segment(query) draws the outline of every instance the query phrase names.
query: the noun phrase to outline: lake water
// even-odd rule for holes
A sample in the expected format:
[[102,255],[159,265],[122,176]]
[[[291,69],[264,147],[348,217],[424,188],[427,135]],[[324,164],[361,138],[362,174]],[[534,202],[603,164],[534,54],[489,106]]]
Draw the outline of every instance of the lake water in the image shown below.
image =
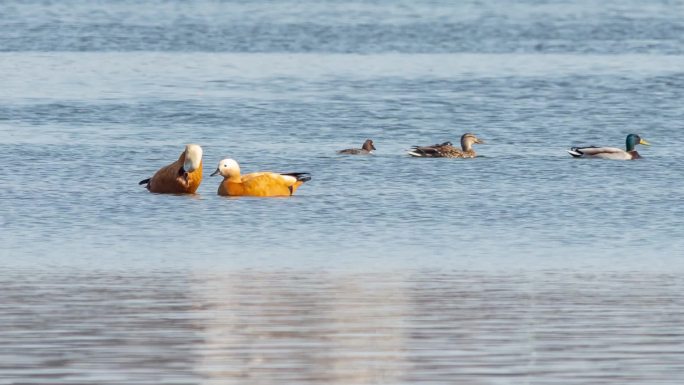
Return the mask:
[[[7,1],[0,4],[0,165],[0,246],[0,384],[226,384],[413,384],[417,383],[520,384],[680,384],[684,367],[684,207],[682,203],[684,146],[684,1],[556,2],[321,1],[317,2],[267,1],[110,1]],[[215,194],[220,180],[208,176],[225,155],[238,159],[244,171],[311,171],[313,178],[288,199],[221,198]],[[203,145],[205,178],[196,196],[152,195],[136,183],[177,158],[186,142]],[[564,151],[572,145],[624,145],[625,136],[634,131],[654,145],[637,148],[645,159],[633,162],[574,160]],[[487,141],[476,159],[413,159],[405,154],[410,145],[454,141],[469,130]],[[376,155],[366,157],[338,156],[335,150],[359,146],[367,137],[375,140]]]

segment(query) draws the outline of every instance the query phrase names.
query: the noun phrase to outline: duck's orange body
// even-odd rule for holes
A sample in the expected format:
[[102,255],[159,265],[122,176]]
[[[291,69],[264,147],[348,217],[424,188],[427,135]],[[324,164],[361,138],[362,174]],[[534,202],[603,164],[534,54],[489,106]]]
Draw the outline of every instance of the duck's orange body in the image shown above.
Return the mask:
[[238,178],[224,179],[220,185],[218,191],[218,195],[227,196],[256,196],[260,197],[283,196],[288,196],[293,195],[296,191],[307,179],[302,180],[293,175],[280,174],[271,172],[258,172],[244,175]]
[[180,156],[178,160],[158,170],[151,178],[141,181],[140,184],[147,183],[146,187],[150,192],[157,193],[184,194],[194,194],[198,188],[202,180],[202,171],[203,169],[201,159],[199,161],[192,171],[187,172],[184,166],[193,163],[186,159],[188,148]]
[[226,158],[220,161],[216,171],[212,175],[220,175],[224,177],[218,189],[218,195],[225,196],[247,196],[264,197],[287,196],[293,195],[300,186],[311,178],[309,173],[289,173],[259,172],[243,175],[241,174],[239,165],[235,160]]
[[186,173],[182,171],[182,167],[184,160],[183,154],[179,160],[158,170],[150,180],[148,186],[149,192],[159,193],[194,194],[200,185],[202,178],[202,162],[199,168],[192,172]]

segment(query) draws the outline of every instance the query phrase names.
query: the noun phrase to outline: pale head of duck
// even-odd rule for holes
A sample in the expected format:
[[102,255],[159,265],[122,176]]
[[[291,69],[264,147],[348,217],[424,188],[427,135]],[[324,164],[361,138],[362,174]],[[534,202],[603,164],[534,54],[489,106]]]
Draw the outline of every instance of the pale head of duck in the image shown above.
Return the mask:
[[225,158],[219,162],[217,169],[210,176],[220,175],[227,179],[238,177],[240,176],[240,168],[238,163],[233,159],[229,158]]
[[472,145],[475,144],[483,144],[486,142],[485,141],[479,138],[474,134],[470,133],[465,133],[461,138],[461,146],[464,151],[468,151],[472,150]]
[[195,144],[189,144],[185,146],[184,157],[183,170],[188,173],[192,172],[200,168],[201,163],[203,154],[203,150],[199,145]]
[[370,139],[368,139],[363,143],[362,148],[362,149],[367,151],[376,150],[376,148],[375,148],[372,140]]

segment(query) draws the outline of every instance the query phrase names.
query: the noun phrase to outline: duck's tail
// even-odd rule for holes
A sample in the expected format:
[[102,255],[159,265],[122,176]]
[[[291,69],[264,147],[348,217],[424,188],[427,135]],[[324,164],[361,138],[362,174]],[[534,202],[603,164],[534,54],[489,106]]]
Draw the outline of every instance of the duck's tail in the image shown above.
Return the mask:
[[578,147],[573,147],[569,150],[566,151],[572,156],[576,158],[581,157],[584,155],[580,150]]
[[311,174],[307,172],[294,172],[290,173],[282,173],[282,175],[292,176],[292,177],[296,178],[297,181],[301,182],[305,182],[311,180]]
[[149,178],[145,179],[139,182],[139,185],[146,185],[146,187],[149,187],[149,183],[151,179],[152,178]]

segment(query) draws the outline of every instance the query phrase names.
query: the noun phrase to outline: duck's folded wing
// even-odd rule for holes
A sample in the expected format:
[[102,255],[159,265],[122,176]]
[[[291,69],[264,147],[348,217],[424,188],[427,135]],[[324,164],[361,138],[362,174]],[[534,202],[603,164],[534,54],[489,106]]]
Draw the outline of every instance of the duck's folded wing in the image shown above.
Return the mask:
[[360,149],[350,148],[352,149],[346,149],[338,151],[338,154],[358,154],[362,152],[362,150]]
[[295,181],[299,181],[304,182],[311,180],[311,173],[305,172],[292,172],[288,173],[282,173],[279,175],[286,177],[291,177],[295,178]]
[[243,183],[248,181],[262,176],[272,174],[276,174],[272,172],[255,172],[253,173],[245,174],[241,176],[242,181]]
[[431,146],[413,146],[411,150],[408,153],[413,156],[420,157],[431,157],[440,156],[444,147],[443,145],[435,145]]
[[291,195],[290,187],[294,185],[297,181],[296,176],[284,175],[272,172],[258,172],[242,176],[243,185],[248,195],[263,196],[268,196]]
[[568,152],[574,157],[589,157],[609,159],[630,159],[633,157],[624,150],[619,148],[611,147],[598,147],[592,146],[590,147],[575,147],[571,148]]
[[588,156],[593,156],[601,154],[618,154],[626,152],[622,149],[611,147],[601,147],[591,146],[589,147],[573,147],[572,150]]
[[[156,172],[147,182],[148,190],[155,192],[184,192],[181,190],[188,187],[187,173],[183,172],[182,165],[179,161],[175,162],[163,167]],[[138,183],[143,185],[144,180]]]

